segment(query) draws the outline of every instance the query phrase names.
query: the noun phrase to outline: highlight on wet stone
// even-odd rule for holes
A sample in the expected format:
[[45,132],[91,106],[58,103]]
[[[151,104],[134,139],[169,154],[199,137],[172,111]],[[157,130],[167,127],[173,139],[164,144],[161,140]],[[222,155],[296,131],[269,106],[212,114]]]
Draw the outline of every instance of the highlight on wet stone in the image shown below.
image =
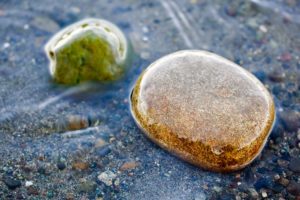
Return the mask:
[[119,28],[110,22],[100,19],[89,18],[78,22],[67,27],[58,33],[46,44],[45,49],[47,55],[50,61],[50,73],[55,81],[62,84],[75,84],[86,81],[98,81],[105,82],[119,79],[125,71],[128,60],[128,44],[126,38]]
[[160,146],[179,157],[197,166],[210,170],[220,172],[228,172],[241,169],[251,163],[261,152],[272,129],[275,119],[275,109],[273,99],[262,83],[249,72],[236,64],[220,56],[206,51],[187,50],[177,52],[166,56],[153,63],[144,71],[135,84],[131,97],[131,112],[137,124],[149,138]]

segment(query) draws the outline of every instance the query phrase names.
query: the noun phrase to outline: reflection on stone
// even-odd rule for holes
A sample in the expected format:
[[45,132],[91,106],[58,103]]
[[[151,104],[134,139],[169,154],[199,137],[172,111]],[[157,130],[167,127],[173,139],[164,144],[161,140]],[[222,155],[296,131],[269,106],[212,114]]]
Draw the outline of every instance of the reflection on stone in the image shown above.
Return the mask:
[[137,81],[131,97],[132,113],[137,123],[149,138],[159,145],[183,159],[198,166],[215,171],[226,172],[241,169],[251,162],[261,151],[267,139],[273,124],[275,116],[274,105],[272,98],[262,83],[246,70],[224,58],[208,52],[202,51],[191,50],[177,52],[164,57],[150,65]]

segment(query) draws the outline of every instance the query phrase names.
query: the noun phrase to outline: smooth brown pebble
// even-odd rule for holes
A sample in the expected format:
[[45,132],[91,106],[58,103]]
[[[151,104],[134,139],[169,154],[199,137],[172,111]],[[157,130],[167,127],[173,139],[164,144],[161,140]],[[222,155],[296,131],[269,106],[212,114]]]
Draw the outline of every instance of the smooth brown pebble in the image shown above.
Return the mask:
[[89,126],[88,119],[86,117],[78,115],[71,115],[69,116],[68,117],[68,125],[67,129],[71,131],[79,130],[87,128]]
[[135,169],[139,164],[137,162],[133,161],[129,162],[127,162],[122,165],[119,170],[121,171],[125,171]]
[[79,170],[84,170],[88,169],[89,165],[88,163],[84,162],[76,162],[74,163],[73,163],[72,167],[74,168],[72,169]]
[[177,52],[166,56],[153,63],[144,71],[135,84],[131,97],[131,111],[136,122],[146,135],[160,146],[179,157],[193,164],[206,169],[219,172],[227,172],[241,169],[250,163],[259,155],[267,140],[275,120],[275,109],[273,99],[262,83],[250,73],[241,67],[226,59],[210,52],[194,50],[186,50]]

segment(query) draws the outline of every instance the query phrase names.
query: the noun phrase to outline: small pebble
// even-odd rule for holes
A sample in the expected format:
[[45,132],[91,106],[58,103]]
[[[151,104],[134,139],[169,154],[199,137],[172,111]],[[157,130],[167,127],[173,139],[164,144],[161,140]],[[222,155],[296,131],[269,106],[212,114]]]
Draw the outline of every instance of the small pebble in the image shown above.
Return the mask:
[[107,144],[104,140],[100,138],[101,139],[97,139],[95,143],[95,148],[99,148],[105,146]]
[[79,170],[87,170],[89,168],[89,164],[85,162],[76,162],[74,163],[73,163],[72,167],[74,168],[72,169]]
[[109,171],[106,171],[102,173],[98,176],[98,180],[99,180],[105,184],[105,185],[110,186],[112,185],[113,181],[117,176],[113,172]]
[[3,49],[5,49],[10,47],[10,43],[7,43],[7,42],[3,44]]
[[251,197],[256,199],[260,196],[259,195],[255,189],[253,188],[248,188],[249,194],[250,192]]
[[259,30],[263,32],[263,33],[267,33],[268,31],[267,27],[263,25],[260,25],[259,28]]
[[296,111],[287,110],[287,111],[282,112],[280,113],[280,117],[282,121],[285,128],[290,132],[297,132],[300,127],[300,113]]
[[296,173],[300,173],[300,158],[292,158],[289,165],[290,170],[291,170]]
[[[225,10],[227,15],[232,16],[230,17],[235,17],[237,15],[236,8],[228,6],[227,8],[226,6],[226,10]],[[192,0],[194,1],[196,0]]]
[[280,175],[278,174],[277,173],[274,177],[275,180],[279,180],[280,179]]
[[95,191],[97,186],[96,183],[90,181],[86,181],[86,182],[81,183],[78,188],[78,191],[81,193],[90,193]]
[[267,192],[266,191],[262,191],[262,196],[263,198],[267,198],[268,196]]
[[65,163],[60,161],[57,163],[57,168],[60,170],[64,170],[66,167]]
[[39,195],[39,190],[36,188],[31,186],[27,188],[27,194],[30,195]]
[[21,181],[13,177],[9,176],[4,176],[3,181],[7,186],[8,188],[13,190],[21,186]]
[[213,189],[214,191],[218,193],[222,191],[222,188],[218,186],[214,186]]
[[296,196],[300,195],[300,183],[294,182],[296,181],[291,181],[287,188],[288,192],[293,195]]
[[26,181],[25,183],[25,187],[28,187],[33,185],[33,182],[31,181]]
[[67,129],[72,131],[77,130],[79,130],[87,128],[89,125],[88,119],[86,117],[79,115],[71,115],[67,117],[68,121]]
[[100,148],[97,148],[95,151],[98,156],[104,157],[110,153],[111,151],[111,149],[109,145],[107,145]]
[[134,169],[138,166],[138,163],[134,161],[130,162],[127,162],[122,165],[119,170],[122,171],[126,171]]
[[58,31],[60,27],[59,26],[56,22],[56,21],[44,15],[45,16],[38,16],[33,19],[31,23],[32,26],[41,30],[52,33]]
[[288,52],[286,52],[284,53],[277,58],[281,61],[286,62],[287,62],[291,60],[292,58],[291,54]]
[[114,182],[115,187],[116,186],[119,186],[120,182],[120,179],[118,177]]
[[66,200],[74,200],[74,194],[72,193],[67,193],[66,196]]
[[276,82],[283,82],[286,76],[284,72],[276,71],[274,71],[270,73],[269,72],[268,76],[271,81]]
[[282,185],[286,187],[287,185],[288,187],[289,181],[289,180],[285,178],[281,177],[279,180],[279,183]]

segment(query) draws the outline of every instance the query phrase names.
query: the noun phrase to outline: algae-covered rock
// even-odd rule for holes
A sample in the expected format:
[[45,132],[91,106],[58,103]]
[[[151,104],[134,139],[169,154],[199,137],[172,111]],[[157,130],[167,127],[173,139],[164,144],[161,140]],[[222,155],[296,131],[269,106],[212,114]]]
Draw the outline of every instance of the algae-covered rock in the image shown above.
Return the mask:
[[123,33],[113,24],[107,21],[100,19],[86,19],[67,27],[55,35],[45,46],[45,50],[50,61],[50,72],[56,82],[64,84],[75,84],[86,81],[111,81],[120,78],[124,72],[128,61],[128,46],[127,41]]

